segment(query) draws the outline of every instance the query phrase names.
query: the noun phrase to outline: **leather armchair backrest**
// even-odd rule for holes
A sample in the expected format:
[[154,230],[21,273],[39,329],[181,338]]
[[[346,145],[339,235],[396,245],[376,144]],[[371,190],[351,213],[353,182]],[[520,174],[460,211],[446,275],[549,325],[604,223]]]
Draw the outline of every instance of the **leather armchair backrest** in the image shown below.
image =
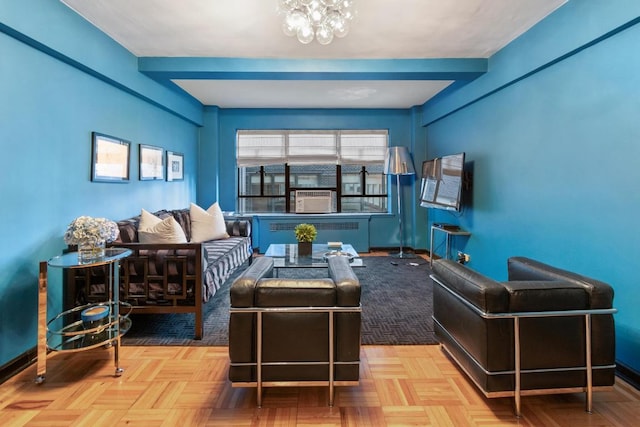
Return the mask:
[[352,269],[347,258],[335,256],[328,259],[329,278],[323,279],[307,279],[273,278],[274,260],[268,257],[257,257],[250,266],[232,284],[230,292],[231,306],[238,308],[244,307],[293,306],[297,305],[304,306],[356,306],[360,305],[361,289],[359,281]]
[[556,311],[571,310],[578,310],[589,309],[589,299],[588,294],[583,287],[567,281],[554,281],[546,280],[544,281],[509,281],[503,283],[509,294],[509,305],[508,312],[514,313],[519,312]]
[[613,304],[614,291],[612,287],[604,282],[554,267],[525,257],[512,257],[508,259],[508,275],[509,281],[560,281],[567,282],[582,287],[589,296],[588,308],[598,309],[605,308],[612,308]]
[[255,307],[333,307],[336,303],[336,290],[334,282],[330,278],[304,279],[278,278],[263,278],[258,283],[255,292]]

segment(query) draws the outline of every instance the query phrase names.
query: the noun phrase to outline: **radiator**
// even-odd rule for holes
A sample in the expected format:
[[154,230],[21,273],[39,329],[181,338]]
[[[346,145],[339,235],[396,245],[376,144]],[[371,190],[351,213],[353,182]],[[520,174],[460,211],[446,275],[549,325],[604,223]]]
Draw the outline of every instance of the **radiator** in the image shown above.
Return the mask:
[[358,252],[369,252],[369,217],[355,218],[334,218],[330,219],[322,216],[305,216],[297,218],[261,220],[260,232],[260,248],[262,252],[272,243],[295,243],[294,230],[295,226],[303,222],[315,225],[318,231],[318,235],[314,243],[326,243],[329,241],[340,241],[347,244],[351,244]]

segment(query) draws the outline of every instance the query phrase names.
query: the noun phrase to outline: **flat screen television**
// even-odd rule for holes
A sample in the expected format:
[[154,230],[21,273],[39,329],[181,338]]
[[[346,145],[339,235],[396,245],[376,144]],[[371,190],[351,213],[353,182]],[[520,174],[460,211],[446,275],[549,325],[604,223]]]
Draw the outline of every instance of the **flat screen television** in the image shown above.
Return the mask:
[[420,204],[422,207],[443,209],[454,211],[461,211],[462,191],[465,177],[464,173],[465,153],[463,152],[457,154],[445,156],[424,161],[422,165],[422,174]]

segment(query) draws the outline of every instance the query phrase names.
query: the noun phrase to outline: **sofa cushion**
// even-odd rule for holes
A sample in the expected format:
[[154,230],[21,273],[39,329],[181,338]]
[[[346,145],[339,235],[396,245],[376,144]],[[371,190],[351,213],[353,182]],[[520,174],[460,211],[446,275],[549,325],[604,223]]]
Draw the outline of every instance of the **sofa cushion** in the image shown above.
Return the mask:
[[183,230],[173,216],[169,216],[163,220],[160,220],[154,225],[145,229],[139,226],[138,235],[140,243],[150,244],[167,243],[187,243],[187,240]]
[[138,225],[140,216],[134,217],[118,221],[117,225],[119,229],[119,235],[115,242],[118,243],[134,243],[138,242]]
[[182,228],[186,237],[187,241],[191,241],[191,224],[190,213],[189,209],[179,209],[170,211],[170,213]]
[[202,243],[203,255],[205,262],[203,297],[203,301],[208,301],[239,266],[251,258],[252,250],[251,241],[250,237],[231,237],[227,239],[215,240]]
[[229,238],[227,231],[226,223],[221,210],[217,202],[205,210],[192,202],[190,207],[191,227],[191,242],[198,243],[212,240],[216,240]]

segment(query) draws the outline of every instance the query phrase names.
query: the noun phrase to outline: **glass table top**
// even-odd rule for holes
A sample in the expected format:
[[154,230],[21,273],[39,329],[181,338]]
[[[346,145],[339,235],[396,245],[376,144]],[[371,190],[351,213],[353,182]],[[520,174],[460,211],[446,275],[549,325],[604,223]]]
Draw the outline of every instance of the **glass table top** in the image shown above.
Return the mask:
[[331,248],[326,244],[312,244],[312,256],[298,256],[298,244],[270,244],[264,255],[273,258],[275,268],[308,268],[319,267],[317,268],[327,267],[327,259],[332,256],[345,256],[349,258],[352,267],[363,267],[363,262],[351,244],[342,244],[341,248]]
[[108,264],[131,255],[132,251],[130,249],[124,248],[111,247],[105,249],[105,256],[88,263],[80,263],[78,259],[78,252],[70,252],[51,258],[48,262],[49,267],[67,268],[83,268],[88,266]]

